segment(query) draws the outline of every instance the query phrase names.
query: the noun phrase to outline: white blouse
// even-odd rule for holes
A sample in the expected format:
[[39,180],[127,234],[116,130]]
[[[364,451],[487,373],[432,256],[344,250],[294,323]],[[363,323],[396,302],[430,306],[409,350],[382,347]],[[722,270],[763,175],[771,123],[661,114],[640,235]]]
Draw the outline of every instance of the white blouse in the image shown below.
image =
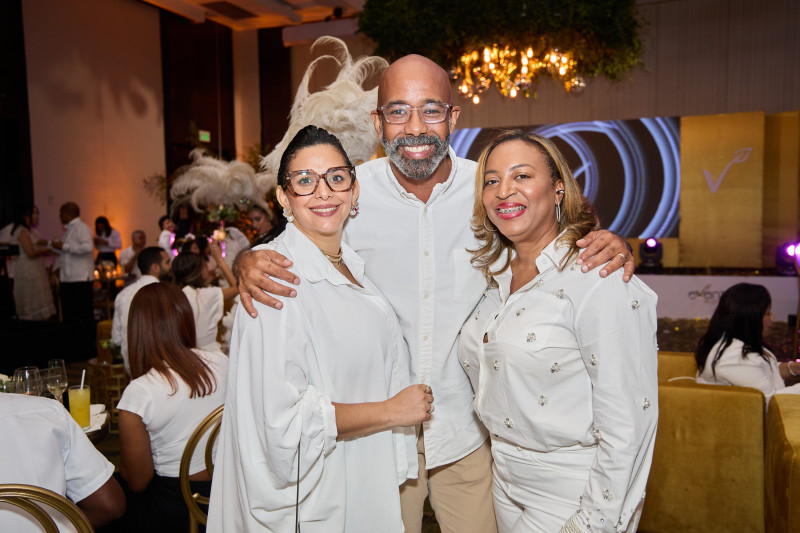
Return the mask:
[[240,306],[234,324],[231,348],[231,375],[221,431],[220,452],[214,473],[208,524],[208,532],[293,531],[295,527],[295,503],[299,475],[299,518],[303,533],[403,532],[398,486],[417,472],[414,428],[402,428],[338,442],[334,403],[382,402],[409,385],[409,357],[395,314],[375,286],[364,275],[363,261],[343,243],[343,260],[363,288],[351,284],[292,223],[274,242],[276,250],[294,262],[292,269],[303,281],[296,298],[280,298],[284,308],[279,311],[257,303],[258,317],[253,320]]
[[223,290],[219,287],[214,286],[198,288],[185,286],[182,290],[186,296],[192,309],[195,320],[197,346],[202,349],[215,352],[221,351],[221,347],[217,340],[219,325],[224,313],[224,299]]
[[463,326],[459,349],[460,360],[475,389],[474,408],[489,432],[523,448],[544,452],[577,445],[597,447],[597,454],[582,499],[574,503],[590,521],[592,531],[625,531],[643,496],[652,458],[658,414],[656,323],[656,295],[637,277],[624,284],[621,270],[605,278],[583,274],[573,261],[562,272],[557,269],[568,248],[556,248],[554,240],[535,261],[540,275],[510,295],[511,269],[495,277],[500,289],[489,290]]
[[[146,426],[150,440],[154,467],[157,474],[164,477],[178,478],[179,474],[180,462],[188,440],[199,424],[215,409],[224,403],[227,386],[228,359],[224,354],[194,349],[195,353],[209,366],[217,386],[212,393],[200,398],[191,398],[189,387],[179,376],[175,375],[177,390],[174,395],[168,380],[158,372],[152,370],[129,383],[118,403],[117,408],[139,415]],[[208,432],[195,449],[190,466],[190,475],[200,472],[206,469],[204,456]]]
[[723,351],[712,373],[712,362],[723,341],[719,341],[710,349],[704,369],[698,371],[697,382],[705,384],[729,385],[756,388],[765,394],[767,406],[773,394],[800,394],[800,383],[787,387],[780,374],[777,360],[773,353],[765,348],[766,360],[757,353],[751,352],[742,357],[743,342],[738,339],[733,339],[728,347]]

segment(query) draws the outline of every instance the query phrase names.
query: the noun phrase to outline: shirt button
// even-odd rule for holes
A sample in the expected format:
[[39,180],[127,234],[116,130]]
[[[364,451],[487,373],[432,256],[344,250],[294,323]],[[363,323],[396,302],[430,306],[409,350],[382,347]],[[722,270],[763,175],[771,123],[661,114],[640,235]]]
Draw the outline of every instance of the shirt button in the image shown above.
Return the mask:
[[513,421],[509,418],[505,418],[504,423],[509,429],[513,428]]
[[424,336],[423,337],[423,341],[428,341],[429,337],[426,335]]
[[424,299],[429,299],[429,293],[426,293],[423,295]]
[[424,252],[424,256],[426,256],[426,257],[430,255],[429,252],[430,251],[425,250]]

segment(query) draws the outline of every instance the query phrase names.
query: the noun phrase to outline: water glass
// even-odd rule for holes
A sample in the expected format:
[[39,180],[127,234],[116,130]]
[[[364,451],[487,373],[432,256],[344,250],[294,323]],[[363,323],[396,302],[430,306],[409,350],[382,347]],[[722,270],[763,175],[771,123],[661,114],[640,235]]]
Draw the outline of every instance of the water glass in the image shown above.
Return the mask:
[[41,378],[38,367],[33,366],[24,366],[16,369],[12,380],[14,384],[14,393],[36,396],[40,395],[42,391],[41,384]]
[[63,404],[63,395],[66,390],[68,385],[64,359],[54,359],[48,361],[48,373],[46,379],[47,390],[51,392],[57,400]]

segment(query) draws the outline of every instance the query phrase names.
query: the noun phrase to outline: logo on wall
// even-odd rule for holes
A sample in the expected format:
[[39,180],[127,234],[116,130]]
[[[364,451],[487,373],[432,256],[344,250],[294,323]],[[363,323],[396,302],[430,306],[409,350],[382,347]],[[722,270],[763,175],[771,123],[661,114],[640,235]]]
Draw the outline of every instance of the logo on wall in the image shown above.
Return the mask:
[[689,291],[687,295],[690,300],[695,300],[702,299],[704,303],[716,305],[724,291],[720,290],[709,290],[711,287],[710,283],[701,289]]
[[747,148],[743,148],[736,151],[733,158],[723,170],[718,178],[714,179],[709,171],[705,169],[703,170],[704,176],[711,193],[717,192],[724,178],[733,165],[747,161],[753,149],[751,146]]

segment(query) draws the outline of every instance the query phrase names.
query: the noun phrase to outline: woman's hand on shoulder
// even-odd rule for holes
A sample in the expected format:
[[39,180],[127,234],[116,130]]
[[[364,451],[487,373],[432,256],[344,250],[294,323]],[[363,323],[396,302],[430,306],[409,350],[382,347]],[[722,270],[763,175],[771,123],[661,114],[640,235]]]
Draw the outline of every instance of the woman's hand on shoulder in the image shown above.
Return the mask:
[[576,242],[577,247],[585,248],[578,257],[577,264],[581,265],[582,272],[587,272],[601,265],[605,265],[600,271],[600,276],[604,278],[622,267],[624,268],[623,281],[629,282],[635,270],[634,258],[626,240],[613,232],[601,229],[589,233],[584,237]]
[[287,269],[292,266],[292,262],[281,254],[273,250],[248,250],[239,254],[234,264],[234,271],[242,303],[246,310],[254,319],[258,315],[253,303],[253,299],[274,309],[281,309],[283,304],[276,299],[270,296],[270,294],[288,297],[296,297],[296,290],[273,280],[273,278],[285,281],[296,285],[300,283],[300,278]]
[[428,385],[418,384],[407,387],[385,402],[390,411],[389,414],[392,427],[409,426],[414,426],[424,421],[430,420],[432,415],[434,398],[431,390]]

